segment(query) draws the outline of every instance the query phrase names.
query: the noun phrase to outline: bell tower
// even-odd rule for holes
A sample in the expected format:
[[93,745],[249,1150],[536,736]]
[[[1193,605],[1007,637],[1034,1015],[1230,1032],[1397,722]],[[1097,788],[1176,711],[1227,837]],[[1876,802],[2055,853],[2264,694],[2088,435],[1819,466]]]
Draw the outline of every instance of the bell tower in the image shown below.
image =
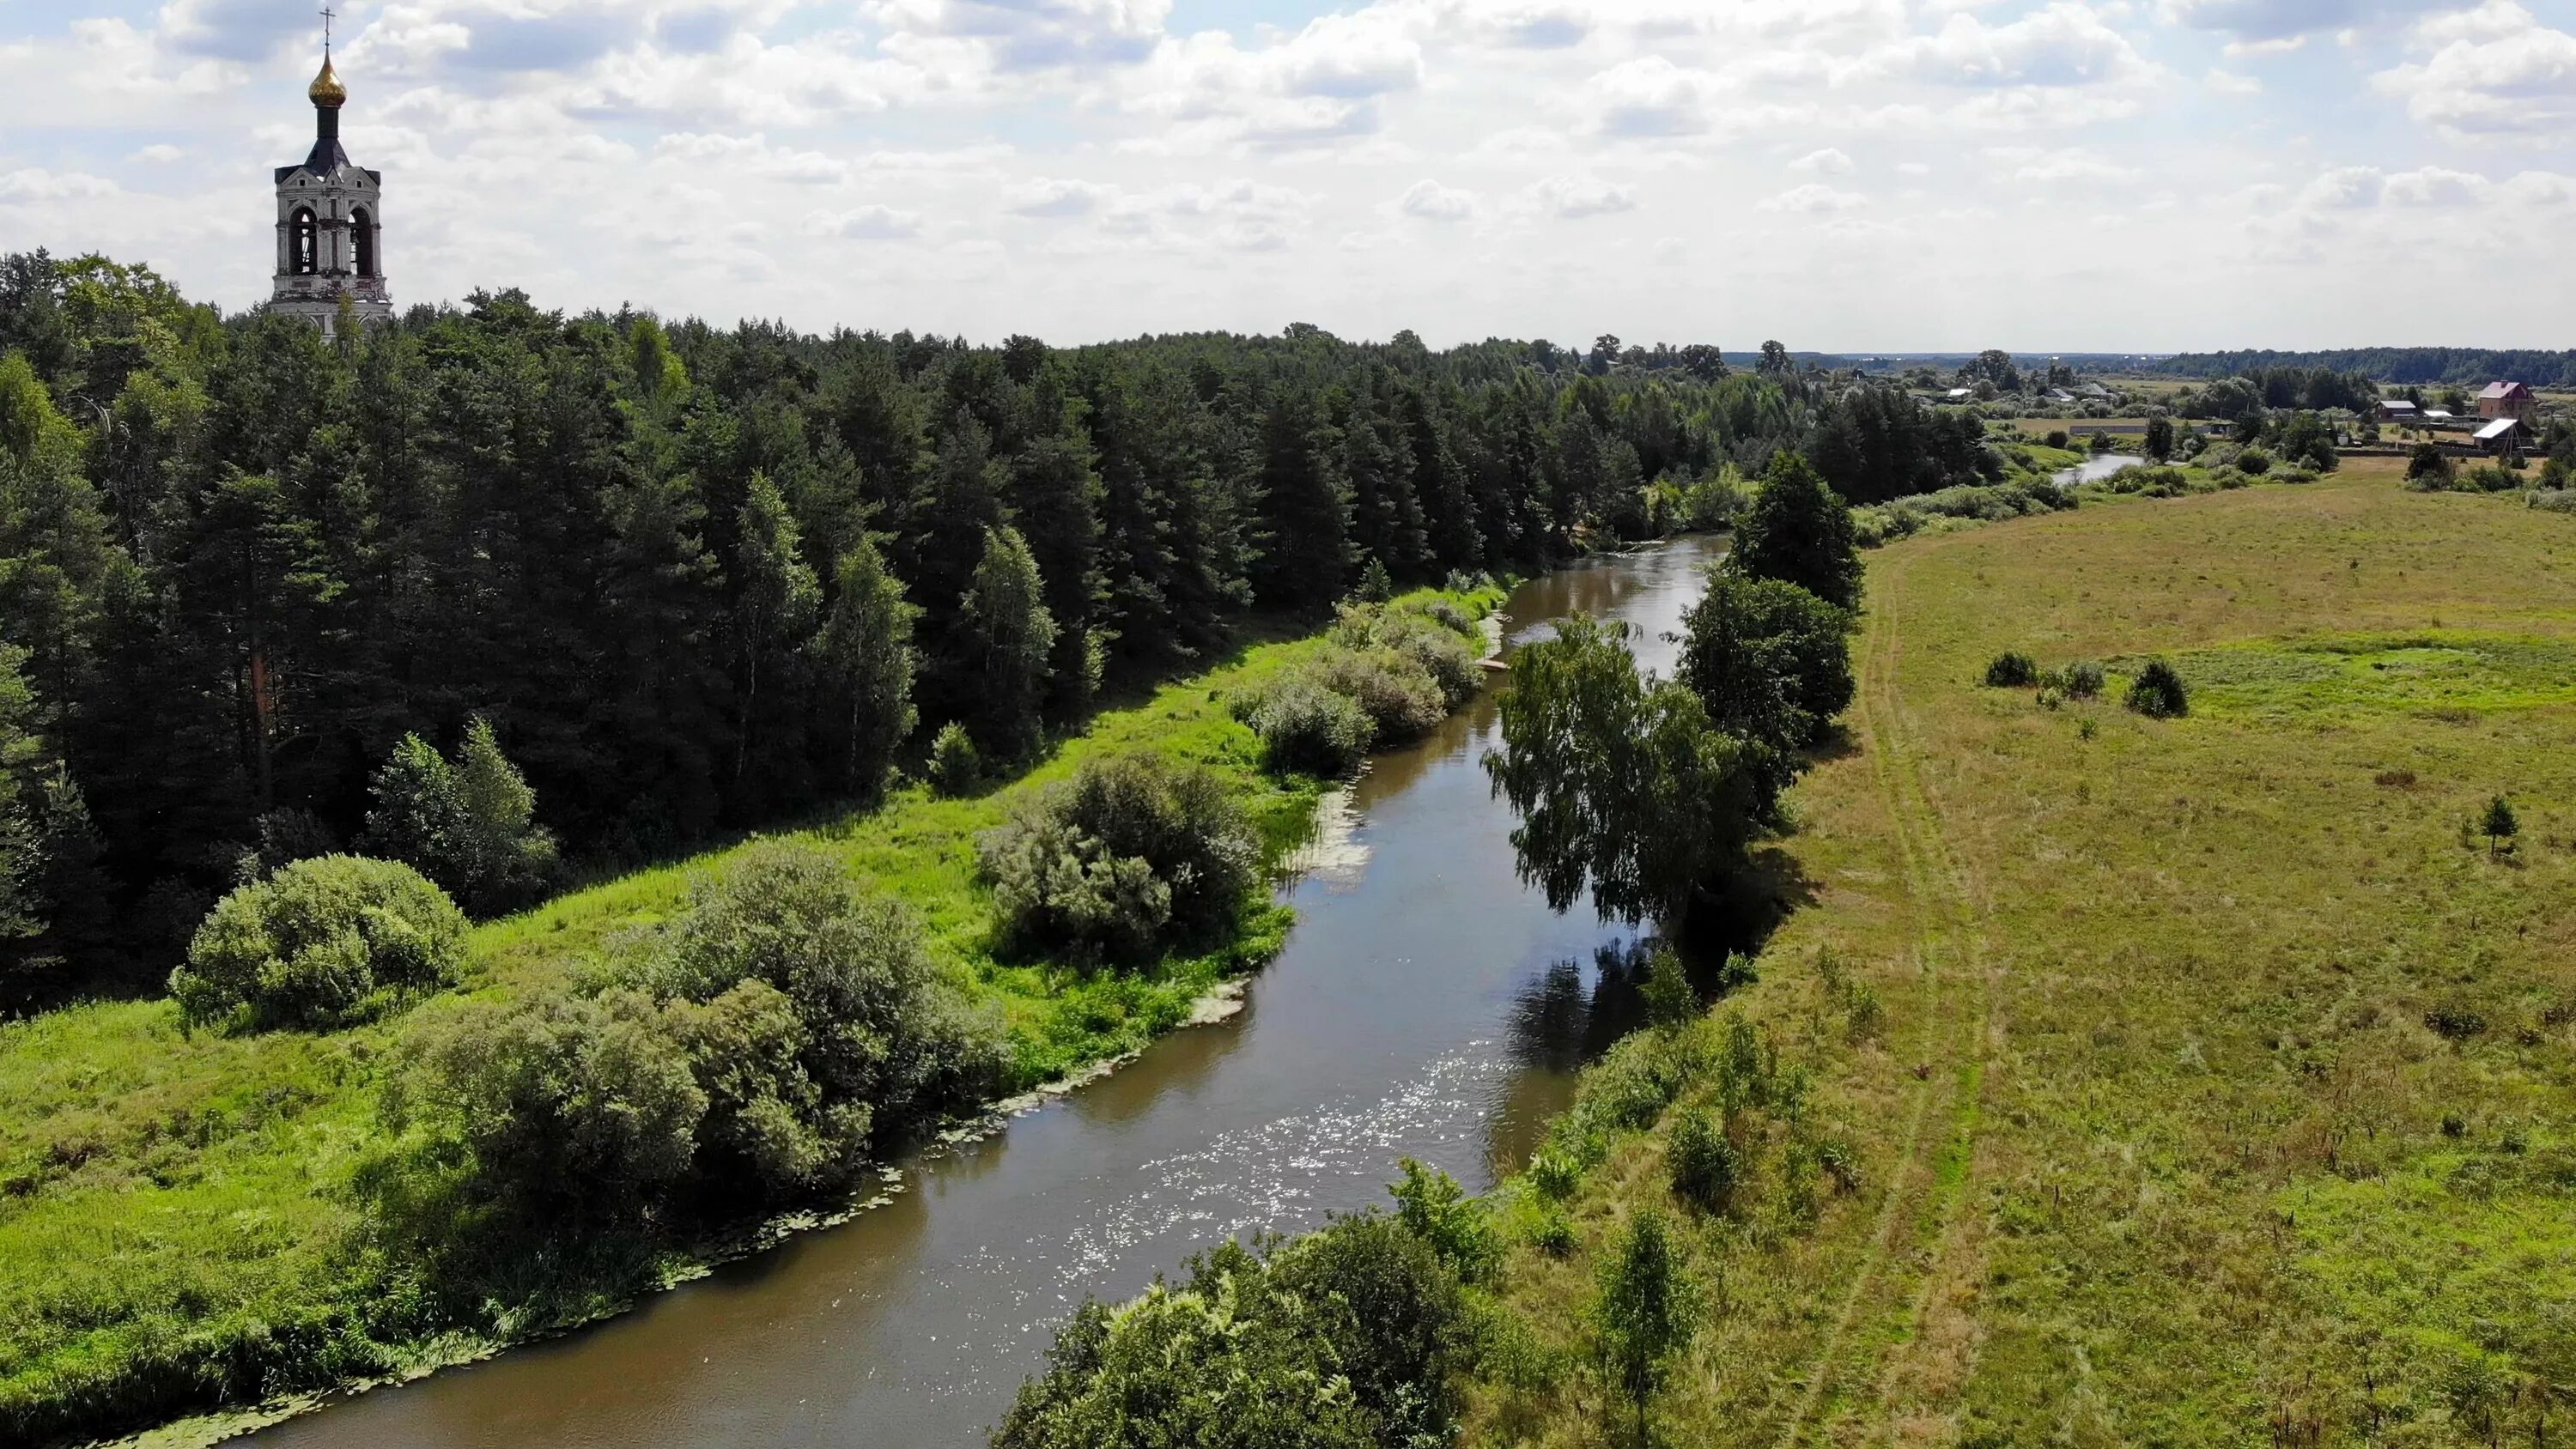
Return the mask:
[[302,163],[275,169],[277,211],[276,271],[269,311],[309,318],[328,335],[336,333],[344,300],[361,323],[389,321],[392,309],[383,269],[380,173],[356,167],[340,144],[339,119],[348,96],[332,65],[328,27],[334,13],[325,9],[325,59],[307,94],[316,111],[316,139]]

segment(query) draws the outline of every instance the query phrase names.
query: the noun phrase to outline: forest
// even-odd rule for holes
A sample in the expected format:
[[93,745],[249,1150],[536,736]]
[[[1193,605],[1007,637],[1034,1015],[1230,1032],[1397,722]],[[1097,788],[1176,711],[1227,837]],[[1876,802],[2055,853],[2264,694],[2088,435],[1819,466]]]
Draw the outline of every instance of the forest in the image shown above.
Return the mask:
[[30,252],[0,263],[0,1010],[157,987],[220,896],[289,862],[345,849],[411,860],[479,917],[721,836],[869,801],[900,775],[1010,768],[1109,700],[1207,659],[1259,619],[1323,617],[1345,595],[1536,566],[1601,544],[1723,522],[1775,451],[1802,451],[1843,498],[1863,503],[2001,476],[1978,421],[1859,376],[1799,369],[1777,343],[1739,372],[1715,349],[1488,341],[1435,353],[1410,333],[1358,344],[1300,324],[1277,336],[1177,335],[1082,347],[663,321],[641,310],[567,317],[505,290],[328,341],[312,328],[192,303],[146,266]]

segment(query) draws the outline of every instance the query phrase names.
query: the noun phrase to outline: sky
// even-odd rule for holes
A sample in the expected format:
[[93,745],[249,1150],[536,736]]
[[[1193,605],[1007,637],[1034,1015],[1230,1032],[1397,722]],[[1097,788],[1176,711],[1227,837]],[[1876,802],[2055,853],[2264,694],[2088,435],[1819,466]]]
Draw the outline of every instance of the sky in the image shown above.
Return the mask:
[[[347,150],[384,176],[384,264],[398,305],[517,286],[547,308],[646,307],[665,315],[1077,342],[1191,329],[1271,332],[1304,321],[1356,340],[1412,329],[1435,346],[1496,336],[1858,351],[2136,351],[2377,345],[2576,346],[2576,269],[2563,261],[2576,214],[2576,0],[951,0],[345,0],[335,31]],[[0,247],[147,261],[192,294],[237,310],[265,298],[274,263],[272,173],[309,146],[323,0],[0,0]]]

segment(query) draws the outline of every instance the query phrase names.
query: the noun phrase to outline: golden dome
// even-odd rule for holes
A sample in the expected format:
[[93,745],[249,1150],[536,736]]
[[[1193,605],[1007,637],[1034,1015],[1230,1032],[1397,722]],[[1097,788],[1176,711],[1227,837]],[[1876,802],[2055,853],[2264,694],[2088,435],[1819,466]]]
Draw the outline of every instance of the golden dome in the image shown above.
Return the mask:
[[308,97],[315,106],[335,109],[344,105],[347,98],[347,92],[334,71],[330,58],[326,55],[324,64],[308,89]]

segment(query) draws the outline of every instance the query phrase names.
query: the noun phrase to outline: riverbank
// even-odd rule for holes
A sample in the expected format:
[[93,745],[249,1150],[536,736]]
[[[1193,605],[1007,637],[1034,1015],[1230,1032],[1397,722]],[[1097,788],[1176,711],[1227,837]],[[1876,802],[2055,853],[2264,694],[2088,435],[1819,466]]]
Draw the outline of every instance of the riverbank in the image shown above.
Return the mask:
[[[374,1118],[378,1066],[400,1029],[400,1017],[341,1033],[187,1034],[169,1001],[84,1005],[0,1028],[0,1304],[0,1424],[25,1439],[104,1430],[214,1402],[268,1401],[465,1360],[607,1314],[776,1237],[776,1227],[709,1240],[626,1244],[577,1290],[493,1305],[483,1323],[421,1322],[412,1333],[383,1335],[389,1305],[427,1298],[423,1267],[394,1260],[371,1232],[352,1185],[379,1137]],[[1324,647],[1320,637],[1251,646],[1227,664],[1101,716],[1025,777],[977,798],[947,800],[909,789],[878,810],[797,835],[836,853],[855,876],[908,904],[938,965],[1004,1022],[1015,1093],[1123,1057],[1205,1010],[1213,991],[1277,951],[1289,919],[1278,907],[1254,913],[1228,948],[1130,976],[1079,977],[1043,964],[1003,963],[988,948],[988,908],[974,874],[974,837],[1004,820],[1020,795],[1066,777],[1090,756],[1140,749],[1216,768],[1238,783],[1274,851],[1302,839],[1321,787],[1264,775],[1252,733],[1228,713],[1227,701]],[[568,987],[676,908],[692,876],[724,865],[731,849],[608,882],[474,932],[468,992],[504,997]],[[1452,600],[1481,615],[1503,596],[1491,589]],[[227,1428],[208,1419],[192,1435],[200,1443]]]
[[[1622,1134],[1564,1193],[1561,1238],[1511,1247],[1500,1294],[1522,1336],[1472,1387],[1466,1443],[1592,1444],[1604,1403],[1582,1327],[1604,1256],[1638,1211],[1662,1210],[1709,1310],[1655,1403],[1658,1431],[1676,1444],[2330,1442],[2368,1430],[2435,1445],[2536,1441],[2569,1358],[2568,1128],[2576,1109],[2576,850],[2571,521],[2401,490],[2393,468],[2362,464],[2304,487],[2228,491],[2154,507],[2087,509],[1897,544],[1872,555],[1853,744],[1799,787],[1800,832],[1782,846],[1812,893],[1758,961],[1759,981],[1730,1000],[1810,1082],[1809,1120],[1849,1153],[1849,1182],[1822,1184],[1804,1215],[1782,1212],[1785,1160],[1753,1138],[1741,1197],[1707,1213],[1674,1195],[1671,1160],[1682,1115],[1727,1106],[1695,1091]],[[2164,656],[2193,690],[2187,718],[2148,721],[2106,700],[2044,707],[2031,690],[1984,688],[1984,664],[2003,650],[2127,671]],[[2497,856],[2471,827],[2498,793],[2521,815],[2518,848]],[[1615,1065],[1587,1078],[1585,1095],[1609,1100],[1624,1085]]]

